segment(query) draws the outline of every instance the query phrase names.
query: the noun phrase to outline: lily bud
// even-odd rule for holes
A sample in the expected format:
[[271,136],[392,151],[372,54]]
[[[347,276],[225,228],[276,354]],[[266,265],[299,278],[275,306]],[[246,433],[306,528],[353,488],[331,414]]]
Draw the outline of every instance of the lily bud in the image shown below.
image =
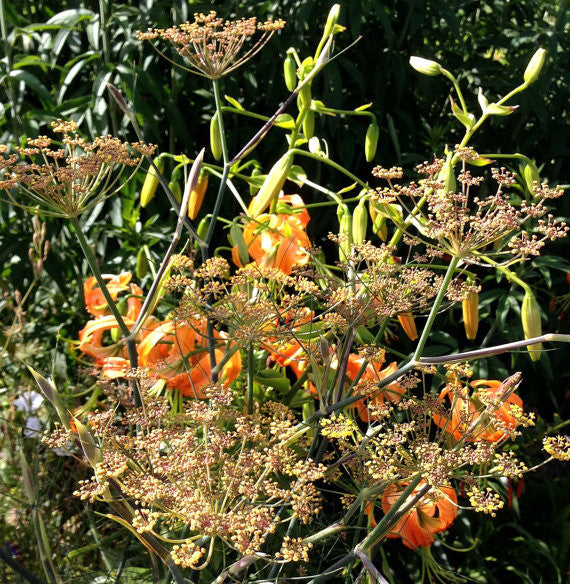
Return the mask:
[[445,185],[444,187],[445,193],[455,192],[457,185],[454,171],[451,165],[447,161],[443,166],[439,174],[439,179],[444,181]]
[[297,99],[297,106],[299,111],[305,108],[309,108],[311,104],[312,97],[311,90],[309,83],[308,83],[303,86],[299,92]]
[[[260,190],[260,186],[255,184],[256,183],[250,183],[249,186],[249,190],[250,194],[252,197],[256,195],[259,191]],[[260,175],[261,173],[260,169],[258,167],[254,167],[254,168],[251,173],[251,177],[255,177]]]
[[474,340],[477,334],[479,321],[479,313],[478,309],[479,295],[477,292],[469,292],[466,299],[462,303],[462,308],[464,324],[467,339]]
[[203,173],[199,178],[196,184],[190,194],[188,206],[188,215],[191,220],[195,219],[198,214],[203,202],[208,185],[209,178],[207,174]]
[[365,141],[365,156],[367,162],[371,162],[374,158],[377,149],[379,134],[379,127],[376,122],[372,122],[369,126],[367,130]]
[[[144,181],[141,193],[140,205],[144,208],[151,201],[155,194],[159,183],[159,178],[154,166],[150,166]],[[162,173],[164,169],[164,159],[159,156],[153,160],[154,164],[160,173]]]
[[526,187],[530,193],[534,193],[534,183],[540,181],[540,178],[538,169],[533,161],[529,159],[525,159],[522,165],[522,171],[521,173],[524,179]]
[[[199,223],[196,230],[196,234],[200,240],[204,240],[207,234],[210,225],[211,219],[211,215],[205,215]],[[200,248],[198,241],[194,241],[194,248],[198,251]]]
[[415,341],[418,337],[417,331],[414,318],[411,312],[407,312],[398,315],[398,319],[405,333],[411,341]]
[[277,161],[268,174],[261,188],[256,196],[251,201],[248,209],[251,216],[254,218],[263,213],[268,206],[278,197],[288,175],[293,163],[293,157],[290,153],[286,153]]
[[[523,300],[521,314],[524,335],[526,340],[527,339],[543,335],[542,331],[540,309],[539,305],[532,291],[526,291]],[[542,342],[527,346],[531,360],[538,361],[541,356]]]
[[387,218],[383,215],[377,215],[374,221],[373,226],[373,230],[376,234],[381,240],[381,241],[386,242],[388,237],[388,231]]
[[288,50],[284,63],[284,77],[286,86],[289,91],[294,91],[297,84],[297,75],[296,70],[297,68],[295,60],[292,54]]
[[222,143],[221,139],[220,130],[219,120],[217,111],[212,118],[210,124],[210,145],[212,154],[215,160],[217,161],[221,159],[223,154]]
[[[136,267],[135,273],[138,279],[142,279],[147,273],[149,268],[149,264],[148,259],[146,254],[145,245],[139,249],[137,256]],[[118,329],[112,329],[115,330],[120,330]]]
[[441,66],[437,62],[416,56],[412,56],[409,61],[410,65],[417,71],[425,75],[432,76],[436,76],[441,74]]
[[352,239],[354,244],[358,245],[364,242],[366,238],[368,219],[368,214],[365,205],[365,200],[361,199],[354,212],[352,223]]
[[534,54],[531,59],[525,70],[524,75],[524,82],[528,85],[534,83],[537,79],[543,67],[545,60],[546,54],[546,50],[540,47]]
[[182,199],[182,193],[180,185],[177,180],[172,180],[168,185],[174,196],[177,202],[180,204]]
[[334,4],[330,10],[327,19],[324,29],[323,38],[327,38],[334,30],[339,17],[340,11],[341,6],[338,4]]
[[308,110],[305,115],[303,119],[303,133],[306,139],[309,140],[313,137],[314,133],[315,121],[315,112],[311,110]]
[[352,239],[352,216],[346,204],[341,204],[337,210],[337,215],[339,219],[339,234],[340,238],[339,249],[339,259],[342,261],[346,261],[350,254]]
[[231,225],[230,232],[230,237],[233,243],[232,256],[234,262],[238,267],[242,267],[249,263],[249,254],[248,247],[244,239],[242,230],[238,224],[235,222]]

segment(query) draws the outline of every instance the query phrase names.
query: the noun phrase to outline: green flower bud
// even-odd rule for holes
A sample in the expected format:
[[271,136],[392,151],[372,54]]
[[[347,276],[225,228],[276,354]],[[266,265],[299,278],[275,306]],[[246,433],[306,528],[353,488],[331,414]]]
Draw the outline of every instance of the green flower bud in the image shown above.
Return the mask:
[[136,267],[135,274],[140,281],[148,272],[149,266],[148,258],[147,258],[145,246],[144,246],[139,249],[137,256]]
[[409,61],[410,65],[417,71],[425,75],[432,76],[436,76],[441,74],[441,66],[437,62],[416,56],[412,56]]
[[525,70],[524,75],[524,82],[528,85],[534,83],[537,79],[543,67],[545,60],[546,54],[546,50],[540,47],[534,54],[531,59]]
[[305,115],[303,119],[303,133],[306,139],[309,140],[313,137],[314,133],[315,123],[315,112],[311,110],[308,110]]
[[332,34],[334,30],[339,17],[341,6],[338,4],[334,4],[330,10],[328,15],[323,34],[323,38],[325,38]]
[[[249,183],[249,190],[250,194],[252,197],[256,195],[259,191],[260,187],[254,183]],[[251,177],[255,177],[260,175],[261,173],[260,169],[258,167],[254,167],[253,171],[252,169]]]
[[300,112],[304,108],[310,108],[312,98],[310,85],[308,83],[303,86],[299,92],[297,100],[297,105]]
[[[352,243],[352,216],[347,206],[344,204],[340,206],[343,208],[339,220],[340,225],[339,228],[339,235],[341,239],[339,246],[339,259],[346,262],[349,257]],[[336,211],[338,216],[340,211]]]
[[210,128],[210,143],[211,151],[213,156],[216,161],[221,159],[223,154],[222,143],[221,139],[220,130],[219,120],[217,111],[211,119]]
[[379,127],[376,122],[372,122],[369,126],[367,130],[365,141],[365,156],[367,162],[371,162],[374,158],[377,149],[379,134]]
[[[521,313],[521,317],[525,339],[528,339],[542,335],[542,331],[540,309],[539,305],[532,291],[527,290],[523,299]],[[536,361],[540,360],[542,344],[538,343],[527,346],[531,360]]]
[[177,180],[172,180],[168,185],[174,196],[177,202],[180,204],[182,199],[182,193],[180,185]]
[[439,179],[444,181],[445,185],[444,189],[446,193],[455,192],[457,185],[454,171],[450,164],[447,161],[443,166],[439,174]]
[[230,226],[230,237],[234,246],[236,245],[239,261],[242,267],[249,263],[249,255],[248,248],[243,236],[243,232],[240,226],[236,221]]
[[291,168],[293,161],[293,157],[290,153],[286,153],[276,162],[268,174],[261,188],[256,196],[251,201],[248,209],[251,216],[254,218],[264,212],[267,207],[271,204],[273,200],[277,199]]
[[[154,166],[150,166],[144,181],[141,193],[140,203],[143,208],[147,206],[154,196],[159,184],[159,178]],[[153,161],[159,172],[162,173],[164,169],[164,159],[158,156]]]
[[297,68],[295,60],[292,54],[288,52],[284,62],[284,77],[286,86],[289,91],[294,91],[297,84],[297,75],[296,70]]
[[354,244],[358,245],[364,242],[366,238],[367,227],[368,223],[368,213],[365,204],[365,199],[361,199],[354,211],[352,225],[352,239]]
[[538,169],[536,165],[533,161],[529,159],[525,159],[522,165],[522,171],[521,173],[524,180],[527,188],[530,193],[534,193],[534,182],[540,182],[540,177]]

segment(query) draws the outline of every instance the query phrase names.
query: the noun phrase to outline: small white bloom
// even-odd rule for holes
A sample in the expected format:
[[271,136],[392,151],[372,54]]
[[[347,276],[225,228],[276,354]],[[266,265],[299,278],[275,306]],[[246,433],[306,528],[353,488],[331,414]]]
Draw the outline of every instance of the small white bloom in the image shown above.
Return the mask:
[[40,408],[44,400],[43,396],[39,393],[34,391],[29,391],[15,399],[13,403],[17,410],[23,412],[30,413],[34,412]]

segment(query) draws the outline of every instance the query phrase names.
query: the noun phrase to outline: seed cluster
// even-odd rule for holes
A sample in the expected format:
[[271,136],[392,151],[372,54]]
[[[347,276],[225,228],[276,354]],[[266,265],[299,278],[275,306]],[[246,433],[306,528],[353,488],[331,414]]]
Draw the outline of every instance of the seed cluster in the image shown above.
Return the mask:
[[[62,148],[53,148],[53,140],[46,136],[28,139],[26,148],[15,148],[18,154],[12,154],[0,161],[0,190],[4,190],[11,203],[34,212],[39,208],[43,214],[61,217],[76,217],[110,196],[123,186],[125,180],[119,180],[126,167],[134,168],[129,178],[133,176],[145,156],[154,154],[156,146],[139,142],[133,143],[123,142],[111,136],[96,137],[91,143],[79,136],[75,122],[58,120],[52,123],[53,133],[64,134],[61,138]],[[6,153],[9,148],[5,145],[0,145],[0,154]],[[11,192],[15,189],[19,192],[16,196]]]
[[[194,14],[194,21],[164,29],[149,29],[145,32],[137,31],[138,40],[153,41],[157,39],[168,41],[191,68],[186,70],[211,79],[217,79],[238,68],[255,55],[269,40],[275,31],[282,29],[286,23],[282,20],[259,22],[255,17],[231,21],[220,18],[214,10],[207,14],[199,13]],[[248,50],[244,49],[244,43],[260,31],[260,36]]]

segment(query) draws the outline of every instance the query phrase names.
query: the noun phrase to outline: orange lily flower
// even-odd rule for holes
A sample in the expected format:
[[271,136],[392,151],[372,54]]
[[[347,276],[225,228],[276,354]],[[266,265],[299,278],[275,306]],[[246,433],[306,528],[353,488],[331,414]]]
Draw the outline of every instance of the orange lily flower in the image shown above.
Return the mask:
[[[443,402],[446,396],[452,405],[451,418],[433,414],[434,422],[446,432],[453,436],[456,440],[460,440],[482,415],[486,416],[475,429],[475,435],[466,436],[466,441],[473,442],[479,440],[484,440],[488,442],[496,442],[508,437],[510,432],[518,426],[519,422],[510,407],[514,406],[522,411],[523,403],[519,396],[513,393],[501,402],[504,386],[503,382],[496,380],[482,380],[471,381],[470,386],[476,390],[470,396],[466,387],[464,398],[453,394],[454,384],[447,384],[438,398]],[[485,406],[477,396],[482,394],[486,397],[494,398],[500,401],[498,407],[489,414],[484,412]]]
[[[184,325],[180,325],[172,321],[166,321],[158,324],[141,342],[138,348],[140,362],[141,366],[150,368],[158,377],[167,380],[167,386],[172,389],[177,389],[183,395],[203,399],[207,398],[202,389],[210,383],[212,378],[210,364],[210,358],[207,348],[206,319],[200,319]],[[236,350],[222,369],[221,376],[226,383],[233,381],[241,371],[241,356]],[[224,351],[216,347],[215,351],[216,361],[220,362],[224,356]],[[223,341],[225,337],[223,333],[215,332],[215,339]]]
[[[79,351],[95,358],[95,365],[102,368],[103,377],[112,378],[122,377],[125,371],[130,368],[125,345],[120,341],[109,344],[104,344],[104,335],[120,328],[113,315],[104,315],[88,322],[79,334]],[[127,311],[123,319],[125,325],[129,328],[133,327],[139,315],[142,305],[142,289],[135,284],[130,284],[131,295],[127,300]],[[138,335],[138,340],[144,338],[157,322],[156,318],[148,317],[145,327]]]
[[[84,283],[84,295],[86,308],[89,313],[96,317],[104,316],[109,313],[108,306],[102,291],[98,285],[95,277],[91,276],[86,279]],[[113,300],[117,299],[119,293],[128,289],[128,284],[132,276],[130,272],[125,272],[118,275],[119,276],[108,274],[103,275],[103,279],[108,280],[106,286]]]
[[[310,218],[303,201],[299,195],[284,195],[279,198],[278,205],[290,207],[291,213],[262,214],[245,225],[243,235],[250,257],[261,267],[277,267],[286,274],[290,274],[293,267],[305,265],[310,260],[307,250],[312,246],[305,230]],[[242,267],[237,246],[232,249],[232,257],[234,262],[238,267]],[[298,208],[299,212],[293,212]]]
[[[428,497],[424,497],[399,519],[387,536],[389,538],[401,538],[404,545],[411,549],[423,546],[428,548],[434,541],[434,534],[446,530],[453,522],[457,515],[457,496],[455,491],[452,487],[444,486],[439,489],[442,498],[435,501]],[[406,485],[404,482],[400,487],[392,484],[385,489],[382,499],[382,508],[385,514],[389,511],[401,495]],[[423,481],[409,497],[414,496],[424,483]],[[371,512],[367,506],[367,513]]]
[[[120,355],[122,356],[125,349],[124,343],[120,342],[114,343],[110,345],[103,345],[103,334],[108,331],[119,328],[117,322],[113,315],[107,315],[88,322],[84,328],[79,332],[79,350],[84,353],[93,357],[98,361],[106,358]],[[130,328],[134,325],[134,321],[125,317],[124,320],[126,326]]]
[[[364,398],[354,403],[352,407],[356,407],[358,415],[363,422],[369,422],[376,419],[370,412],[367,405],[367,402],[377,406],[383,404],[386,399],[392,403],[399,402],[406,391],[395,381],[380,389],[371,398]],[[378,383],[397,371],[398,367],[396,362],[390,363],[386,368],[382,369],[384,362],[369,362],[360,379],[359,383]],[[355,379],[364,361],[364,357],[354,354],[350,354],[347,366],[347,378],[351,380]],[[354,389],[355,394],[359,392],[358,383]]]

